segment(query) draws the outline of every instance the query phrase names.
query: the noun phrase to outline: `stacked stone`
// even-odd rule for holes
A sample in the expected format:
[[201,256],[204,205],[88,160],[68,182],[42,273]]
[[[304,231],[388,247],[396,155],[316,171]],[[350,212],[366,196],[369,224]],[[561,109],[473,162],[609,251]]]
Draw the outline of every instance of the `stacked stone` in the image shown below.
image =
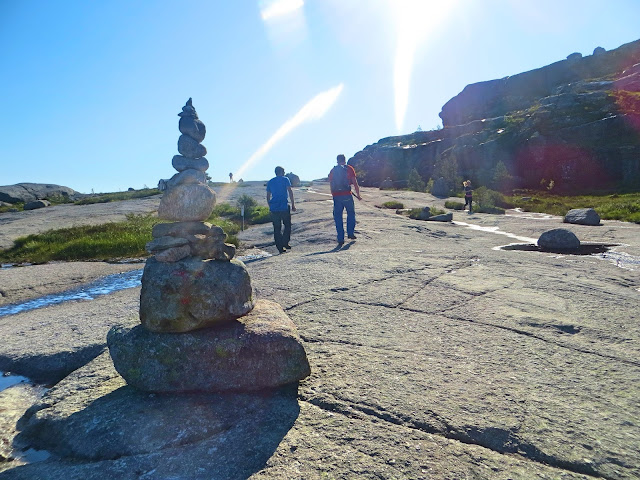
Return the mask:
[[180,155],[173,156],[172,165],[179,172],[168,180],[159,180],[159,189],[164,192],[158,211],[158,218],[177,222],[172,224],[160,224],[155,226],[152,232],[154,240],[147,244],[147,249],[159,262],[175,262],[190,256],[220,260],[231,260],[235,254],[235,246],[224,243],[225,235],[221,228],[202,222],[209,217],[215,205],[216,195],[207,184],[206,174],[209,164],[205,156],[208,150],[201,144],[206,134],[206,127],[199,118],[190,98],[180,112],[179,130],[182,134],[177,142]]
[[209,165],[205,157],[206,149],[202,144],[206,130],[189,98],[180,115],[178,150],[180,154],[173,157],[172,165],[179,172],[170,179],[160,181],[159,188],[164,191],[158,211],[159,218],[172,222],[155,225],[152,231],[153,240],[146,245],[152,255],[146,262],[143,274],[140,301],[140,325],[132,328],[112,328],[107,337],[107,344],[116,369],[130,385],[141,390],[154,392],[229,391],[247,391],[276,387],[297,381],[309,375],[310,367],[296,327],[278,304],[266,301],[255,302],[249,276],[244,263],[234,258],[235,246],[224,243],[225,235],[221,228],[204,222],[210,215],[215,204],[215,194],[206,183],[205,173]]

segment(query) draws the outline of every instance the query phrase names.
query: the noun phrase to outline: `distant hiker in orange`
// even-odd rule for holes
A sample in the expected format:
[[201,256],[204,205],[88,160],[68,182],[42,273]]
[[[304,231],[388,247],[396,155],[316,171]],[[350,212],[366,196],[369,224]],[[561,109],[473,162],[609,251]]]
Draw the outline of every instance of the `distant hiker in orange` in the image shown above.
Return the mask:
[[351,190],[351,184],[355,187],[355,197],[361,200],[360,193],[355,171],[353,167],[346,164],[346,157],[342,154],[337,155],[337,165],[333,168],[329,174],[329,181],[334,204],[333,213],[337,234],[337,241],[339,246],[344,245],[344,235],[343,210],[347,211],[347,237],[355,241],[356,237],[354,232],[356,223],[355,208]]
[[465,192],[465,207],[464,205],[463,210],[465,209],[468,204],[469,208],[469,213],[472,213],[472,194],[473,192],[470,179],[463,182],[463,184]]

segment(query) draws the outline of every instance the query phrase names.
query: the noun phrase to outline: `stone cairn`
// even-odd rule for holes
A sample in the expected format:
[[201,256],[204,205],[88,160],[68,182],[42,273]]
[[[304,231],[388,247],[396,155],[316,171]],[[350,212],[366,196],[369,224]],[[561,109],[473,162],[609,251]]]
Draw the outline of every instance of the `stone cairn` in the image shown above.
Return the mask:
[[160,180],[158,188],[164,192],[158,211],[158,218],[172,222],[156,224],[152,231],[153,240],[146,245],[152,255],[147,261],[143,272],[140,302],[140,325],[132,328],[114,327],[108,333],[107,342],[115,368],[130,385],[141,390],[153,392],[230,391],[248,391],[276,387],[297,381],[310,375],[310,368],[296,327],[278,304],[264,300],[255,301],[249,275],[243,262],[234,258],[236,246],[224,243],[226,236],[221,228],[204,222],[212,213],[216,199],[215,192],[208,186],[205,173],[209,166],[203,141],[206,133],[205,126],[198,116],[190,98],[180,112],[178,150],[180,154],[173,157],[172,165],[179,172],[168,180]]

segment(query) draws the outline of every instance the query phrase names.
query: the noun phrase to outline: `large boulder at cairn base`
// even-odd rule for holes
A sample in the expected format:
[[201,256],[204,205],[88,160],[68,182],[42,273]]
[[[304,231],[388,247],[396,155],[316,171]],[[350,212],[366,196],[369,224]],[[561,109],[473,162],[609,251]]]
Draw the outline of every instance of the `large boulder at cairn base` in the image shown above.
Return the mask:
[[206,185],[200,184],[183,184],[166,190],[161,199],[158,211],[158,218],[171,221],[204,221],[211,215],[216,201],[216,196],[214,191]]
[[539,247],[545,250],[556,251],[566,251],[577,250],[580,246],[580,241],[574,233],[565,229],[555,229],[544,232],[537,241]]
[[296,327],[278,304],[261,299],[252,312],[234,321],[219,326],[181,334],[160,333],[150,332],[141,325],[132,328],[112,327],[107,336],[107,343],[115,368],[131,387],[150,392],[198,392],[253,391],[281,386],[301,380],[310,374],[310,367]]
[[142,325],[150,331],[159,332],[186,332],[227,322],[250,312],[254,305],[252,288],[249,275],[244,264],[236,259],[229,261],[203,260],[190,257],[173,263],[160,262],[153,258],[147,260],[143,273],[140,300],[140,318]]
[[564,218],[564,222],[568,223],[586,225],[590,225],[595,226],[600,225],[600,217],[597,213],[593,208],[584,208],[582,209],[572,209],[566,214]]

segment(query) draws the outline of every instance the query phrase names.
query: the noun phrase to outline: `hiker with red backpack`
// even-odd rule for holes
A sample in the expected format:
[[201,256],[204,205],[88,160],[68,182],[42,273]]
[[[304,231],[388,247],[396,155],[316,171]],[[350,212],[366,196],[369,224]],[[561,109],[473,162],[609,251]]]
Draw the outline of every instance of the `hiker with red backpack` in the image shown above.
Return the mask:
[[353,167],[346,164],[346,160],[345,155],[341,154],[337,156],[337,165],[333,168],[329,174],[329,181],[334,204],[333,213],[337,234],[337,241],[339,246],[344,245],[344,236],[343,209],[347,211],[347,237],[355,241],[356,237],[354,232],[356,223],[355,212],[355,207],[351,190],[351,185],[355,186],[355,197],[361,200],[360,193],[355,171]]

